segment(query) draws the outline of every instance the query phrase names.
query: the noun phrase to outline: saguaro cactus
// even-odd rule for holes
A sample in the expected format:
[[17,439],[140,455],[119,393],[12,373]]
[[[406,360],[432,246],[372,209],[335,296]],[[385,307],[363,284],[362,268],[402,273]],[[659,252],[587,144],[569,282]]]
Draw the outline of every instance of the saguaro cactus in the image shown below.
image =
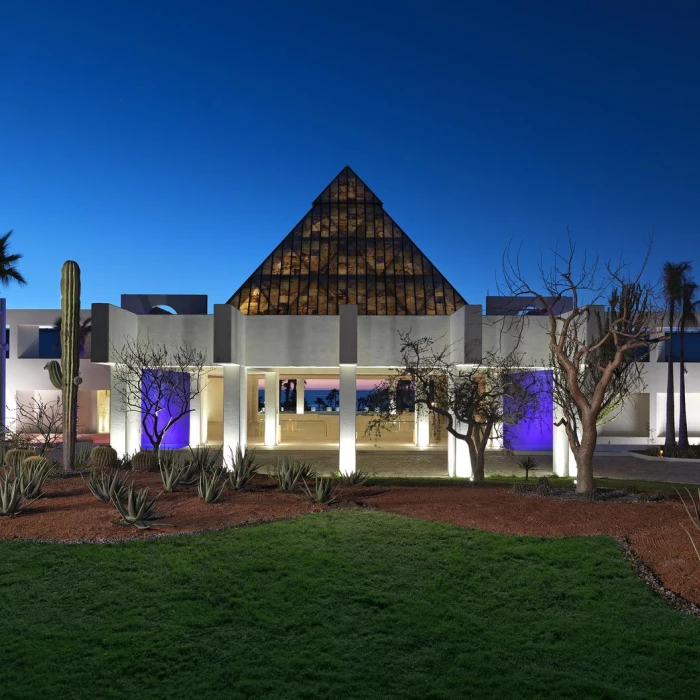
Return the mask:
[[61,281],[61,298],[62,320],[60,336],[62,381],[61,382],[63,413],[63,460],[64,470],[70,470],[74,467],[77,432],[77,408],[78,388],[82,380],[79,375],[80,290],[80,269],[77,263],[69,260],[63,263]]

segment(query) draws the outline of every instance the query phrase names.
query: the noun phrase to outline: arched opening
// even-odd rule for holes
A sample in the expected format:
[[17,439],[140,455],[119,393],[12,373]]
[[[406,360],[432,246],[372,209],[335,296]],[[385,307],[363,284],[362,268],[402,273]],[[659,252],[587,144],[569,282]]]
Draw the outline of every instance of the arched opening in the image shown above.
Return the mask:
[[166,305],[156,305],[149,310],[149,315],[176,315],[177,311],[173,307]]

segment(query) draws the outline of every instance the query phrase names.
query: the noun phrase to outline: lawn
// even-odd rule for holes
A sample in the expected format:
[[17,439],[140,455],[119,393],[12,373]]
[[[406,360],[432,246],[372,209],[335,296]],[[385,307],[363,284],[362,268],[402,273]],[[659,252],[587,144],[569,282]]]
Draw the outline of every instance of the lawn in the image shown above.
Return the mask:
[[677,613],[637,580],[612,539],[601,537],[550,540],[490,534],[373,511],[339,511],[222,532],[107,545],[58,545],[0,541],[0,697],[98,698],[303,697],[401,698],[480,697],[693,697],[700,677],[699,620]]

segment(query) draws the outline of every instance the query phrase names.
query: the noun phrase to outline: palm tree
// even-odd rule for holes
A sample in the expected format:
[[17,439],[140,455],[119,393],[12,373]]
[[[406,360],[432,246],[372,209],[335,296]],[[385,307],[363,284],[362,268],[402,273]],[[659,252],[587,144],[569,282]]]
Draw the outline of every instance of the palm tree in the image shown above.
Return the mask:
[[7,286],[12,282],[16,282],[23,286],[27,284],[26,280],[18,270],[16,264],[22,257],[22,254],[9,254],[7,250],[9,241],[12,231],[10,231],[0,238],[0,286]]
[[676,447],[675,428],[674,375],[673,348],[673,331],[677,305],[681,302],[683,285],[685,281],[686,274],[690,268],[690,263],[686,262],[675,263],[665,262],[663,268],[663,280],[664,294],[667,304],[669,320],[669,337],[667,347],[667,394],[665,447]]
[[685,333],[688,325],[697,326],[697,319],[696,309],[700,302],[696,295],[698,288],[698,284],[688,278],[683,285],[681,299],[681,307],[679,323],[680,357],[680,380],[679,433],[678,446],[685,450],[689,447],[686,410],[685,376]]
[[[17,268],[17,262],[22,258],[22,254],[8,254],[8,246],[12,230],[0,237],[0,286],[7,286],[14,281],[22,286],[27,284],[25,279]],[[7,347],[5,300],[0,301],[0,352],[1,357],[0,366],[0,440],[4,440],[5,434],[5,362]]]

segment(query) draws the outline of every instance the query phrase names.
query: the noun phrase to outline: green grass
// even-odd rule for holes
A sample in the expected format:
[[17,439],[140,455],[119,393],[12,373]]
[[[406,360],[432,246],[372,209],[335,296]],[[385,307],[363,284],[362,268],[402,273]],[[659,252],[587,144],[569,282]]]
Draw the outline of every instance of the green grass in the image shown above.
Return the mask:
[[673,611],[635,577],[611,538],[596,537],[553,540],[495,535],[371,511],[338,511],[282,522],[215,533],[109,545],[56,545],[0,541],[0,695],[5,698],[101,698],[302,697],[306,698],[589,697],[694,697],[700,672],[700,621]]

